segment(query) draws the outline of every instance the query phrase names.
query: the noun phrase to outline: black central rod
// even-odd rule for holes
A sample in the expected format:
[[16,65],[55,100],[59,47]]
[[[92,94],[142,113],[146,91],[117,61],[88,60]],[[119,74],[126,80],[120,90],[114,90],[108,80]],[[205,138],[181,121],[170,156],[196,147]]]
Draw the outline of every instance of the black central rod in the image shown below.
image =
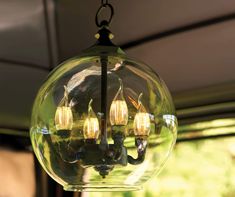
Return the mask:
[[102,149],[106,149],[108,147],[107,136],[107,70],[108,58],[105,56],[101,56],[101,60],[100,58],[101,64],[101,111],[102,115],[101,120],[101,140],[100,144]]

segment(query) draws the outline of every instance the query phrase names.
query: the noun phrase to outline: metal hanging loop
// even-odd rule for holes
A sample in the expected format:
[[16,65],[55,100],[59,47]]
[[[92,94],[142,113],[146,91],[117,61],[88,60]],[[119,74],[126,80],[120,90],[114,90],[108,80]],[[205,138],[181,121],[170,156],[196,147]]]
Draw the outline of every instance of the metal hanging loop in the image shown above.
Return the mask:
[[[102,2],[100,3],[102,3],[98,10],[96,14],[95,20],[97,27],[101,27],[105,25],[108,26],[109,26],[109,25],[112,21],[113,16],[114,14],[114,10],[112,5],[107,2],[109,1],[105,0],[107,1],[102,0]],[[102,11],[106,9],[110,9],[110,16],[108,20],[105,20],[99,21],[99,17]]]
[[108,4],[108,0],[101,0],[101,5],[106,4]]

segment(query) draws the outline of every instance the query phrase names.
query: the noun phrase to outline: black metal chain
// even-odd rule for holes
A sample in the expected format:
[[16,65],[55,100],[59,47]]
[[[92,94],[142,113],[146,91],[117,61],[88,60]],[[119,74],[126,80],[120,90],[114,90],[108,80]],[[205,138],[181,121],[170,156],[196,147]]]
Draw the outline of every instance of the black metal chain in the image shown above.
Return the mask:
[[101,0],[101,5],[106,4],[108,4],[108,0]]
[[[101,5],[97,11],[96,15],[95,20],[97,27],[102,27],[103,25],[107,25],[107,26],[112,22],[113,14],[114,16],[114,11],[113,6],[107,1],[109,0],[101,0]],[[105,20],[99,21],[99,17],[102,11],[106,9],[110,9],[110,16],[108,20]]]

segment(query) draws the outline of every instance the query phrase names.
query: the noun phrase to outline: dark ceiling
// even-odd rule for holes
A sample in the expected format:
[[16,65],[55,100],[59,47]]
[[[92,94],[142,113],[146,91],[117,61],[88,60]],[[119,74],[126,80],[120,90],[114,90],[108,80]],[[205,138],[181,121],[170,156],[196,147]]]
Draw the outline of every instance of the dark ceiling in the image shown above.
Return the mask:
[[[164,0],[135,1],[125,0],[110,0],[116,10],[111,28],[115,35],[114,42],[122,46],[128,54],[147,63],[162,76],[174,96],[177,106],[183,107],[181,101],[186,103],[195,102],[194,96],[194,89],[198,95],[201,89],[204,95],[207,86],[219,87],[219,91],[227,91],[223,96],[224,101],[234,99],[235,95],[235,89],[231,92],[235,79],[235,0],[222,1],[218,0],[180,0],[176,1]],[[32,103],[38,89],[50,70],[64,60],[77,54],[95,42],[94,35],[97,30],[94,20],[95,14],[101,1],[87,0],[12,0],[0,2],[0,89],[1,93],[0,106],[0,128],[20,129],[27,130],[29,125]],[[181,95],[189,96],[182,99]],[[221,88],[224,83],[227,88]],[[217,94],[217,99],[222,100]]]

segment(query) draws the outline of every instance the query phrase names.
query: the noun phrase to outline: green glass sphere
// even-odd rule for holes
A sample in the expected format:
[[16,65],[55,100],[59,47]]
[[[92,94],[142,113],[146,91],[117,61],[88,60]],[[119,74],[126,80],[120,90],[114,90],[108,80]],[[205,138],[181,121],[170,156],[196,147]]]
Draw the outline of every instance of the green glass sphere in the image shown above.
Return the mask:
[[162,80],[149,66],[128,57],[118,47],[106,46],[96,46],[89,49],[79,56],[66,61],[53,70],[39,91],[35,101],[32,114],[30,135],[34,151],[40,163],[48,174],[66,190],[73,191],[107,191],[136,190],[141,188],[142,184],[160,171],[169,155],[175,143],[177,134],[177,120],[172,99],[167,88]]

